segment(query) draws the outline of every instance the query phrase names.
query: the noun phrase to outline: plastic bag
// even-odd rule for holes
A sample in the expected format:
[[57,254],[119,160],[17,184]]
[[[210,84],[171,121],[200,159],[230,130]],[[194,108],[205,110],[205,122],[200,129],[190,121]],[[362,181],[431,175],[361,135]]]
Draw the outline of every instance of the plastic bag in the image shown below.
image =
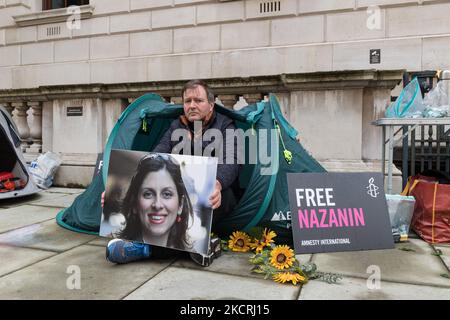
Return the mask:
[[423,101],[426,107],[423,113],[423,117],[430,118],[437,118],[446,117],[450,115],[448,96],[445,89],[444,85],[444,81],[439,81],[435,87],[432,90],[428,92]]
[[395,242],[403,242],[408,240],[408,235],[410,227],[411,221],[414,211],[415,202],[415,198],[411,196],[393,195],[386,194],[386,198],[388,207],[393,236]]
[[401,93],[394,103],[391,104],[387,109],[385,115],[389,118],[418,118],[422,117],[422,113],[425,109],[419,83],[416,77],[402,90]]
[[54,174],[60,165],[61,165],[62,161],[59,155],[55,153],[49,151],[44,154],[41,154],[36,160],[32,161],[30,165],[29,170],[35,182],[40,188],[44,189],[48,189],[53,183]]
[[446,117],[450,114],[448,105],[444,105],[446,106],[434,107],[426,107],[422,114],[424,118],[441,118]]

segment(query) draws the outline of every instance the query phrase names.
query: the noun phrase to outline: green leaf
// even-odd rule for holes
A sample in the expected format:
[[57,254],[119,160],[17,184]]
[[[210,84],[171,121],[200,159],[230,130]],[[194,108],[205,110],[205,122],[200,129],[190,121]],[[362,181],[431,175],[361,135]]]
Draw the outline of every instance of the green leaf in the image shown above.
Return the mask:
[[398,249],[404,251],[416,252],[417,251],[411,248],[403,247],[402,247]]
[[255,256],[257,257],[250,258],[249,261],[253,264],[259,265],[260,264],[264,264],[264,258],[260,256]]
[[300,269],[309,277],[310,275],[315,273],[317,271],[317,267],[315,263],[308,262],[301,265],[300,264]]
[[450,274],[442,274],[439,276],[450,279]]
[[435,252],[431,254],[433,255],[436,256],[438,256],[438,257],[443,255],[443,252],[439,249],[435,249]]
[[339,274],[329,273],[320,272],[316,272],[315,274],[310,277],[310,279],[317,279],[321,281],[325,282],[329,284],[336,284],[341,280],[343,279],[343,276]]
[[267,273],[258,266],[255,266],[251,271],[255,273],[262,274],[264,274]]
[[231,249],[229,249],[227,240],[221,240],[221,247],[222,251],[228,251]]

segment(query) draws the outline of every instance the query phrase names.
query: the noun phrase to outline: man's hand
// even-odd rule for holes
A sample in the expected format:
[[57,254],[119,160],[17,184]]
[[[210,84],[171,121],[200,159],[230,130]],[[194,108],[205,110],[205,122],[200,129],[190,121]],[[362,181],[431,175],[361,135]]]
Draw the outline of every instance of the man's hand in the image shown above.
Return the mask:
[[101,207],[103,208],[104,207],[104,203],[105,191],[104,191],[101,196]]
[[210,203],[212,207],[212,209],[217,209],[221,204],[221,193],[222,187],[219,181],[217,179],[216,181],[215,188],[210,198]]

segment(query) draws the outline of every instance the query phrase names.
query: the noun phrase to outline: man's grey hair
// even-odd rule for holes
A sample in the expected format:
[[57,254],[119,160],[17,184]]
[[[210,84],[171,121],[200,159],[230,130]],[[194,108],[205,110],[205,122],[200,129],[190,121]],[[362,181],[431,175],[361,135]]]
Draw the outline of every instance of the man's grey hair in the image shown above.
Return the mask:
[[199,86],[201,86],[205,89],[207,97],[209,103],[214,103],[215,101],[214,93],[213,92],[210,88],[204,81],[196,79],[197,80],[192,80],[188,82],[184,85],[181,93],[181,97],[184,98],[184,93],[189,89],[194,89]]

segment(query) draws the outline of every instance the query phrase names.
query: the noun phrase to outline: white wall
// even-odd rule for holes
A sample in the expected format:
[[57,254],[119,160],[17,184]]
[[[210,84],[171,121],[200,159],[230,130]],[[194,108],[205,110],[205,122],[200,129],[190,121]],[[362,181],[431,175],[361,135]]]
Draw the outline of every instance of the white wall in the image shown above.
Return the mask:
[[[133,77],[122,72],[130,66],[137,70],[135,82],[187,79],[194,77],[217,78],[236,76],[251,76],[323,71],[375,69],[384,70],[404,68],[411,71],[450,68],[450,18],[450,1],[424,1],[420,6],[417,1],[395,0],[390,1],[348,0],[343,1],[319,0],[283,0],[280,12],[260,13],[260,1],[256,0],[221,2],[215,0],[191,1],[92,0],[93,17],[81,20],[81,30],[69,30],[64,22],[23,27],[16,27],[11,16],[34,11],[40,1],[31,1],[28,7],[25,1],[12,1],[2,0],[0,5],[0,89],[25,88],[57,84],[87,84],[106,79],[115,83],[133,81]],[[367,5],[379,5],[380,27],[372,30],[366,26],[374,11],[367,12]],[[369,49],[382,49],[381,64],[369,64]],[[60,34],[48,34],[47,28],[60,27]]]

